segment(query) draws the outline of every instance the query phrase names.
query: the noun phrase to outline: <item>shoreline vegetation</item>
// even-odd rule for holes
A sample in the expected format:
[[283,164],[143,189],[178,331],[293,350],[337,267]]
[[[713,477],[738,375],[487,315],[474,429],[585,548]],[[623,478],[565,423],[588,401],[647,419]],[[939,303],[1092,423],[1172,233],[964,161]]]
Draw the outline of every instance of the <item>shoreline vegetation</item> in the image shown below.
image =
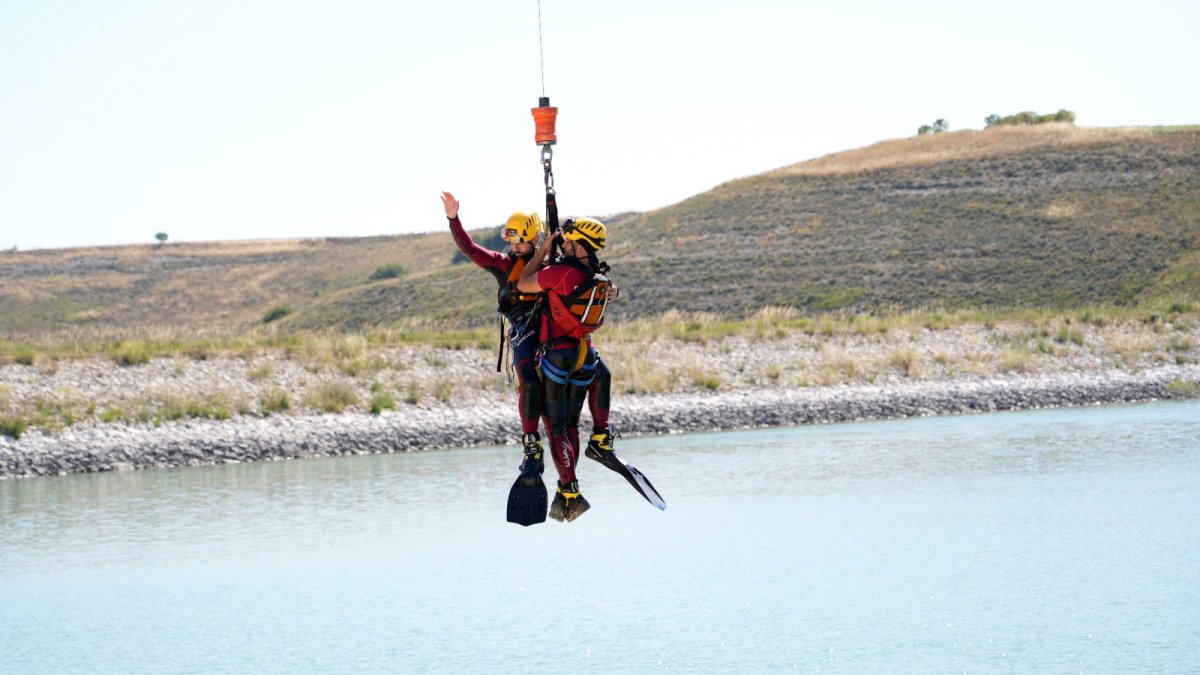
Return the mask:
[[[0,344],[0,478],[288,457],[430,449],[517,441],[515,397],[506,373],[496,373],[496,327],[440,331],[414,326],[344,334],[259,334],[247,337],[190,338],[165,333],[156,340],[52,338]],[[654,318],[617,323],[598,334],[598,348],[614,373],[614,423],[626,433],[657,433],[1168,398],[1195,398],[1200,384],[1200,316],[1189,302],[1172,302],[1153,307],[993,312],[908,312],[889,315],[803,315],[793,308],[768,307],[739,322],[701,313],[670,312]]]
[[[12,364],[53,368],[57,362],[90,359],[109,360],[121,366],[141,365],[155,358],[187,358],[201,361],[213,358],[255,358],[279,351],[286,359],[315,360],[326,366],[330,359],[354,358],[366,350],[414,346],[457,350],[469,347],[495,348],[498,334],[494,323],[470,328],[424,320],[410,320],[362,331],[277,331],[266,325],[242,331],[206,331],[192,327],[139,325],[129,328],[90,326],[0,339],[0,366]],[[646,344],[668,339],[701,343],[736,336],[783,338],[796,333],[825,337],[882,334],[898,329],[940,330],[975,325],[991,328],[1003,324],[1025,325],[1038,332],[1075,325],[1101,328],[1112,324],[1141,322],[1157,333],[1186,332],[1200,324],[1200,304],[1186,299],[1159,298],[1129,306],[1094,306],[1075,308],[968,309],[858,313],[834,310],[812,315],[788,306],[766,306],[744,318],[732,318],[712,313],[671,310],[649,317],[619,322],[602,330],[605,342]]]

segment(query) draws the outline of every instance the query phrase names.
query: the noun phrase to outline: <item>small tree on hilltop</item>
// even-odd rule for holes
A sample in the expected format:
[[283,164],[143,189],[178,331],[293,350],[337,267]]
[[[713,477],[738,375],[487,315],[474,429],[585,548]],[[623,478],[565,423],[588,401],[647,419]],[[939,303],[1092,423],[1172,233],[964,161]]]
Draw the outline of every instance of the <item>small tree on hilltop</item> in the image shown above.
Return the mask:
[[988,128],[996,126],[1015,126],[1045,124],[1055,122],[1073,124],[1075,120],[1075,112],[1065,109],[1061,109],[1055,113],[1040,115],[1033,111],[1024,111],[1003,117],[993,114],[985,118],[985,123]]
[[918,135],[925,135],[929,133],[940,133],[949,131],[949,123],[944,119],[940,118],[931,125],[923,125],[918,128]]
[[165,232],[159,232],[155,234],[155,239],[157,239],[160,245],[165,243],[168,239],[168,234]]

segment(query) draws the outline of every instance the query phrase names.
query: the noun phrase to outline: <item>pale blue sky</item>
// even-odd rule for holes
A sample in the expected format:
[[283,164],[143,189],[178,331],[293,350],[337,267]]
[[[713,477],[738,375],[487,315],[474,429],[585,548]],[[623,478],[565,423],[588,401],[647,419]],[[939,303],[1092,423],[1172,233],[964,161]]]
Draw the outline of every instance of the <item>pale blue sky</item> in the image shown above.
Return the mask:
[[[0,249],[153,242],[154,232],[167,231],[173,241],[371,235],[444,228],[438,194],[448,188],[460,198],[468,227],[497,224],[516,208],[542,209],[541,173],[529,110],[540,95],[537,0],[363,1],[359,2],[263,1],[0,0]],[[954,129],[981,128],[986,114],[1073,109],[1085,126],[1199,123],[1200,3],[1190,1],[965,3],[943,1],[810,3],[764,0],[542,0],[546,92],[560,109],[555,169],[563,214],[597,215],[662,207],[731,180],[828,153],[913,134],[918,126],[945,117]]]

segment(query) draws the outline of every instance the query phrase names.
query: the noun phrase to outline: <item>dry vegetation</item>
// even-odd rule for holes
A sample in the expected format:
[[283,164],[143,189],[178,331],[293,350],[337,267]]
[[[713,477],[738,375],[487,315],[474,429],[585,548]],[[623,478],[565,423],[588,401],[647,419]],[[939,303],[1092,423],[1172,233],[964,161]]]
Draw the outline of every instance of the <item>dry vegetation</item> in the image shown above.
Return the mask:
[[[599,348],[614,375],[614,392],[617,396],[928,381],[975,377],[1144,368],[1200,362],[1200,317],[1194,312],[1140,315],[1092,310],[1064,314],[1040,312],[994,316],[980,323],[974,315],[913,313],[891,316],[827,316],[815,321],[791,309],[771,307],[744,321],[728,321],[710,314],[671,313],[599,333]],[[61,359],[36,351],[31,359],[0,365],[0,424],[17,436],[29,428],[57,431],[77,424],[157,423],[188,418],[223,419],[239,416],[297,415],[354,411],[380,414],[413,406],[513,406],[514,396],[507,374],[495,372],[493,345],[481,335],[455,344],[404,344],[383,333],[313,336],[283,345],[265,345],[238,353],[183,352],[142,360],[117,358]],[[1188,396],[1187,382],[1176,385],[1172,395]]]
[[1016,154],[1044,148],[1075,148],[1086,145],[1116,141],[1133,142],[1145,139],[1156,132],[1142,128],[1086,128],[1067,123],[1050,123],[1030,126],[1000,126],[978,131],[969,130],[946,134],[926,135],[880,142],[866,147],[825,156],[768,172],[767,176],[793,176],[798,175],[819,176],[842,175],[887,169],[906,168]]
[[[1200,291],[1200,129],[1175,132],[1001,128],[978,132],[958,132],[890,142],[812,162],[822,168],[783,170],[722,185],[708,193],[630,221],[611,249],[620,282],[655,291],[626,308],[627,316],[658,313],[669,308],[743,316],[765,305],[789,305],[811,314],[843,309],[881,313],[918,309],[1046,307],[1064,309],[1093,305],[1124,305],[1197,300]],[[925,164],[907,145],[918,144],[956,158]],[[998,151],[1025,137],[1041,140]]]
[[213,338],[238,336],[261,323],[265,312],[281,303],[307,309],[338,303],[337,297],[347,289],[365,286],[393,287],[397,280],[367,281],[379,266],[399,264],[416,279],[446,268],[454,247],[446,236],[429,234],[388,237],[221,243],[173,243],[164,245],[12,252],[0,255],[0,316],[5,336],[26,338],[57,334],[69,339],[120,339],[172,332],[191,334],[198,330]]

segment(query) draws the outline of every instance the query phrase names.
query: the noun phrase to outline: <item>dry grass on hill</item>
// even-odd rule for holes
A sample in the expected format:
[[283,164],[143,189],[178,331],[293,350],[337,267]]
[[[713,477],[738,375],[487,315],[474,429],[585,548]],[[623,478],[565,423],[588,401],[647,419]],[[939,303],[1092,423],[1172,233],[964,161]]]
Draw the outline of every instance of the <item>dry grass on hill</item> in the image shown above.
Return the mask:
[[366,238],[197,243],[10,252],[0,256],[0,325],[9,339],[50,331],[72,333],[167,326],[206,331],[219,327],[225,332],[243,330],[258,323],[271,307],[283,304],[302,309],[328,295],[369,283],[367,278],[382,265],[401,265],[407,277],[417,277],[446,268],[454,248],[448,237],[439,233]]
[[907,167],[912,167],[1022,153],[1036,148],[1059,147],[1073,147],[1121,139],[1126,140],[1154,135],[1154,131],[1138,128],[1095,128],[1079,127],[1066,123],[1051,123],[1031,126],[1005,126],[976,131],[969,130],[943,134],[932,134],[885,141],[861,148],[832,154],[769,172],[765,176],[828,176]]

